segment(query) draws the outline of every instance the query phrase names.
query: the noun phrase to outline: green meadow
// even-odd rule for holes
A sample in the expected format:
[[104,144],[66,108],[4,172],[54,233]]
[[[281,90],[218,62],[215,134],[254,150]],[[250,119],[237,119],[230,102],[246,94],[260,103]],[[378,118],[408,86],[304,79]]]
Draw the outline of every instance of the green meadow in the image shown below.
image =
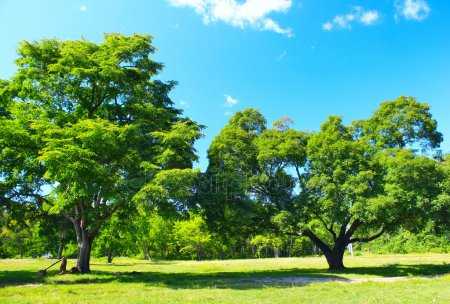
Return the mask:
[[[0,303],[106,303],[110,304],[123,303],[317,303],[450,303],[450,254],[429,254],[424,255],[370,255],[350,257],[345,258],[347,269],[340,272],[329,272],[325,259],[321,257],[208,261],[148,261],[125,258],[116,258],[112,264],[107,264],[105,259],[92,260],[92,273],[83,275],[77,274],[58,275],[56,270],[52,270],[43,278],[36,273],[52,263],[44,259],[8,259],[0,260]],[[76,261],[70,260],[69,267]]]

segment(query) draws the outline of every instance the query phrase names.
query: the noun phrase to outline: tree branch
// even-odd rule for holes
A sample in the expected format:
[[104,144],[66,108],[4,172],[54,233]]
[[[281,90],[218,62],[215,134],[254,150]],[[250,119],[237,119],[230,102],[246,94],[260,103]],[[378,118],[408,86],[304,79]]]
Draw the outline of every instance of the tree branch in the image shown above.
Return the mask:
[[324,253],[329,252],[331,251],[330,247],[325,243],[310,230],[308,229],[307,229],[303,231],[302,234],[310,238]]
[[358,242],[362,243],[365,242],[369,242],[376,239],[382,235],[385,231],[384,232],[384,227],[382,227],[379,232],[369,237],[365,238],[356,238],[350,239],[350,243]]
[[346,239],[350,239],[351,237],[359,227],[363,224],[360,220],[357,219],[356,218],[350,226],[348,230],[346,231],[345,236]]
[[316,213],[314,213],[315,215],[324,226],[327,231],[332,235],[334,241],[335,241],[337,240],[337,236],[333,229],[332,230],[333,224],[330,225],[330,227],[328,227],[324,219],[321,217]]

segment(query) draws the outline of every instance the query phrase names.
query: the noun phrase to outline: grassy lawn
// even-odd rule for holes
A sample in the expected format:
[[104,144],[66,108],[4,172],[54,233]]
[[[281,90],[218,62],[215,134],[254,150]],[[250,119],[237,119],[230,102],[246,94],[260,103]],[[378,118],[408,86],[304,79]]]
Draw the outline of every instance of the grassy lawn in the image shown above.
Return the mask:
[[[341,273],[327,273],[325,259],[318,257],[194,262],[196,261],[154,261],[150,262],[125,258],[115,259],[112,265],[106,264],[104,260],[94,260],[92,264],[92,273],[88,275],[58,275],[53,271],[45,278],[38,277],[36,271],[50,264],[50,260],[0,260],[0,303],[106,303],[110,304],[121,303],[277,303],[450,303],[450,254],[430,254],[428,255],[399,255],[346,257],[345,262],[348,269]],[[391,280],[381,278],[407,276],[407,279]],[[305,279],[300,283],[295,280],[299,278]],[[69,267],[73,265],[74,261],[70,261]]]

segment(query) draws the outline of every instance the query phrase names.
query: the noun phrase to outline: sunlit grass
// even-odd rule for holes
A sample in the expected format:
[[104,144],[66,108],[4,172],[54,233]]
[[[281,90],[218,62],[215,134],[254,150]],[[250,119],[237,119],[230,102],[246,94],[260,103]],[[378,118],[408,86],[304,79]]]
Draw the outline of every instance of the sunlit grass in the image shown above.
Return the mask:
[[[329,273],[323,257],[212,261],[145,261],[126,258],[116,258],[111,266],[102,259],[92,260],[92,273],[87,275],[56,275],[56,270],[51,271],[44,279],[37,275],[37,271],[52,263],[46,259],[0,260],[0,303],[143,303],[340,303],[450,303],[450,254],[431,254],[429,255],[399,255],[346,257],[345,261],[348,269],[341,273]],[[310,282],[303,284],[290,284],[289,280],[280,282],[276,279],[283,278],[310,277],[324,279],[354,280],[360,278],[376,278],[406,276],[411,279],[392,282],[369,282],[357,283],[335,282]],[[434,279],[429,276],[440,275]],[[74,261],[70,261],[69,266],[73,265]],[[274,280],[267,283],[267,279]]]

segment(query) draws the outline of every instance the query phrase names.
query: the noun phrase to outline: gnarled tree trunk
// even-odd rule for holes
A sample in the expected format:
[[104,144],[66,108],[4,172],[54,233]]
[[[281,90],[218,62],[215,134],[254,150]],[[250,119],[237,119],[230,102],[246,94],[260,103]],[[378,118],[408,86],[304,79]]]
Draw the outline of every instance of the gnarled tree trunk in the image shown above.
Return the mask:
[[327,228],[329,232],[333,235],[334,244],[333,247],[329,246],[318,237],[310,230],[303,231],[303,235],[309,237],[314,244],[317,245],[324,255],[325,255],[330,271],[339,271],[345,269],[343,261],[344,254],[348,244],[358,242],[360,243],[365,242],[369,242],[381,236],[384,232],[384,227],[382,226],[378,232],[371,236],[364,238],[358,237],[354,238],[353,235],[356,231],[363,223],[359,220],[355,220],[350,226],[348,223],[344,223],[341,227],[339,233],[334,232],[331,228]]
[[348,243],[348,237],[343,237],[336,240],[333,249],[321,240],[310,230],[307,230],[302,233],[310,238],[313,243],[317,245],[324,255],[327,261],[330,271],[340,271],[346,268],[344,267],[343,259],[346,247]]
[[345,251],[346,246],[335,246],[334,248],[323,252],[326,258],[329,268],[330,271],[339,271],[345,269],[344,263],[343,262],[343,258]]

